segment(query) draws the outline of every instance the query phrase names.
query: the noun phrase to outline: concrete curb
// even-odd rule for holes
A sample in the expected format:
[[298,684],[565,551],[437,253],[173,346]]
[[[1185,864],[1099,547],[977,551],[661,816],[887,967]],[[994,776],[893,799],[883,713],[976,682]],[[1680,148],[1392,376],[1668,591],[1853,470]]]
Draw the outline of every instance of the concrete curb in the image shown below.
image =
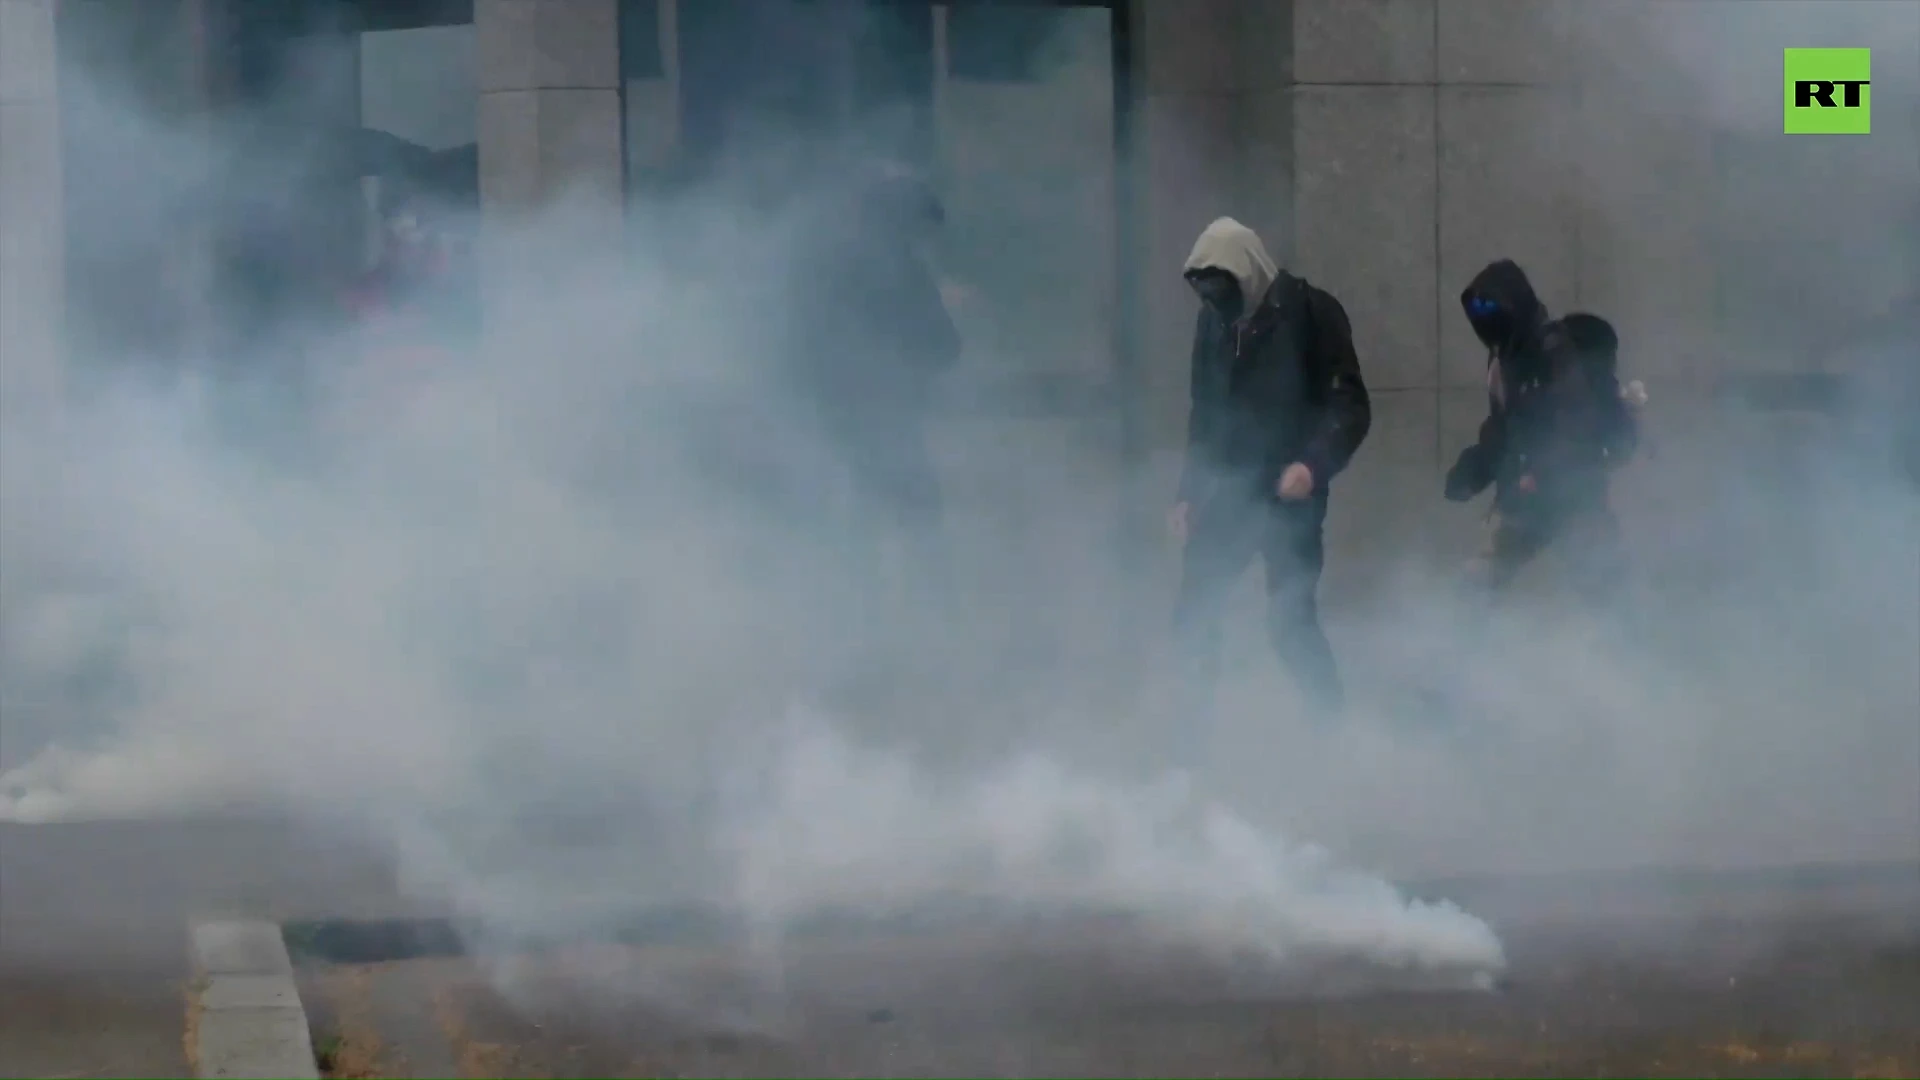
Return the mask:
[[292,963],[277,924],[263,921],[202,922],[191,927],[193,959],[197,977],[190,1055],[197,1078],[259,1078],[275,1080],[318,1080],[318,1071],[306,1015],[294,982]]

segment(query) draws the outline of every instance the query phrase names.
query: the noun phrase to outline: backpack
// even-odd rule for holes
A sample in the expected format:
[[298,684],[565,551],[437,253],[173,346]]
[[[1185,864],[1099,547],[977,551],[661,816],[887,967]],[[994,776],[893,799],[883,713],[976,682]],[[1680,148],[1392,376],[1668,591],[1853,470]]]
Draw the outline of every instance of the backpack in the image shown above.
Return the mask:
[[1575,354],[1577,364],[1595,389],[1604,391],[1617,387],[1619,338],[1616,331],[1606,319],[1590,313],[1576,312],[1562,317],[1559,321]]

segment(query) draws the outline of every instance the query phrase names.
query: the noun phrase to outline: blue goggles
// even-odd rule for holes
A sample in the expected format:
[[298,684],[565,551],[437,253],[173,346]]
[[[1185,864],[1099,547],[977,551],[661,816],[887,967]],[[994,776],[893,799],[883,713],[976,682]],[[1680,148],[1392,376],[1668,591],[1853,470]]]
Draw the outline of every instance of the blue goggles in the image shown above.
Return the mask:
[[1482,318],[1500,314],[1501,306],[1495,301],[1487,297],[1475,295],[1469,298],[1467,302],[1468,315],[1472,318]]

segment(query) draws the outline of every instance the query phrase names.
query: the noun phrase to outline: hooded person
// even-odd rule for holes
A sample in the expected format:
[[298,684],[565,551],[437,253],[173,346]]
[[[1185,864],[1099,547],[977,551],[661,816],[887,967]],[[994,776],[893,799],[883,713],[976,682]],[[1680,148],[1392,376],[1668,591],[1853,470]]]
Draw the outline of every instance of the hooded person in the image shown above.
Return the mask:
[[377,262],[352,282],[343,299],[359,342],[360,363],[346,375],[354,389],[357,420],[384,424],[392,409],[407,409],[439,374],[454,366],[478,324],[472,301],[476,291],[467,262],[459,257],[457,246],[423,199],[403,189],[383,206],[380,252]]
[[363,321],[419,317],[438,301],[452,271],[452,252],[444,234],[434,225],[422,201],[406,193],[394,197],[382,210],[380,256],[375,265],[353,282],[346,299],[350,312]]
[[962,343],[922,248],[944,222],[944,207],[924,178],[899,166],[881,165],[864,170],[848,195],[831,203],[806,230],[793,273],[787,337],[798,395],[810,406],[828,448],[846,468],[864,505],[907,528],[929,527],[940,518],[940,492],[925,439],[937,379],[956,363]]
[[[962,344],[926,250],[944,222],[944,209],[930,184],[916,172],[889,163],[866,166],[811,210],[782,269],[783,316],[775,331],[791,405],[814,455],[782,450],[785,460],[805,459],[785,535],[803,537],[821,561],[805,588],[826,590],[815,609],[837,625],[827,634],[847,656],[838,694],[865,695],[867,683],[922,664],[932,651],[916,647],[947,621],[957,600],[943,527],[943,497],[927,437],[940,378],[958,362]],[[886,558],[888,547],[898,548],[900,559]]]
[[1340,711],[1344,696],[1335,660],[1318,618],[1316,592],[1324,561],[1323,530],[1331,481],[1348,463],[1370,429],[1370,406],[1344,309],[1332,295],[1279,268],[1253,230],[1225,216],[1203,230],[1184,266],[1184,277],[1200,300],[1191,357],[1191,400],[1186,459],[1171,523],[1184,548],[1175,622],[1190,690],[1206,699],[1217,673],[1220,623],[1230,589],[1257,554],[1265,564],[1268,632],[1273,648],[1295,677],[1309,705],[1323,717]]
[[1617,377],[1619,339],[1609,321],[1583,312],[1553,320],[1518,264],[1503,258],[1486,266],[1461,293],[1461,305],[1478,339],[1487,349],[1488,412],[1475,443],[1462,451],[1445,478],[1445,496],[1452,501],[1469,501],[1490,487],[1495,491],[1487,541],[1471,568],[1477,585],[1501,588],[1551,540],[1567,536],[1573,582],[1591,600],[1607,597],[1621,577],[1616,523],[1608,504],[1608,475],[1631,458],[1638,442],[1637,387],[1623,393]]

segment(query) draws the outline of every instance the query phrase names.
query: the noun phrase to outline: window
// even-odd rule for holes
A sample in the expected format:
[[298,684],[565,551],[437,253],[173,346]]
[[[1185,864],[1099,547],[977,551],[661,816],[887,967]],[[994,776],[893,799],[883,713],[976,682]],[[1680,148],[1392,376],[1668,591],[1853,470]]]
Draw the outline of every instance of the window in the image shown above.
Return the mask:
[[619,61],[623,84],[638,80],[655,80],[664,78],[666,73],[660,28],[660,0],[620,0],[618,12],[619,26]]
[[1047,6],[1012,5],[975,2],[949,6],[947,40],[949,78],[985,82],[1031,82],[1039,80],[1064,14],[1060,9]]
[[852,25],[851,47],[853,75],[850,87],[849,118],[853,135],[869,152],[922,166],[932,164],[935,143],[932,114],[935,65],[933,5],[921,1],[874,4],[862,10]]
[[466,323],[474,312],[463,227],[478,198],[476,38],[472,0],[308,0],[270,4],[251,0],[218,0],[211,61],[235,130],[245,135],[223,148],[214,233],[215,340],[237,355],[258,335],[273,335],[289,324],[331,325],[359,310],[390,253],[384,214],[404,206],[424,215],[431,241],[452,252],[443,275]]

